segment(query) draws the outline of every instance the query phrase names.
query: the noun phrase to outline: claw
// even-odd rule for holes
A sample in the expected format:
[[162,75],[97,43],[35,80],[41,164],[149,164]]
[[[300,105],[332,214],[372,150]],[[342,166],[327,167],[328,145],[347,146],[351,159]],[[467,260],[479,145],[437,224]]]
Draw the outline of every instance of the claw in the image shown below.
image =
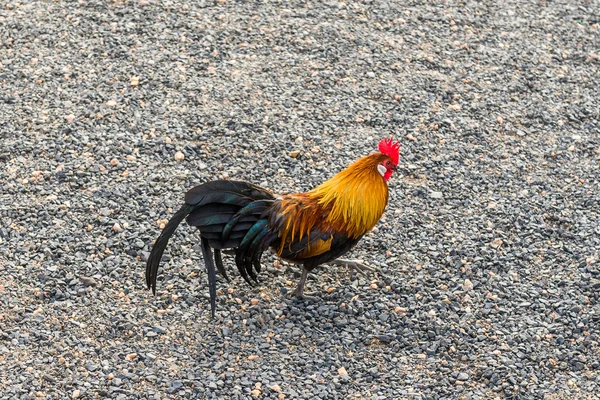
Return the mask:
[[340,259],[336,259],[332,261],[331,260],[330,264],[341,266],[346,266],[367,277],[367,272],[374,272],[377,270],[373,267],[368,266],[361,260],[352,260]]

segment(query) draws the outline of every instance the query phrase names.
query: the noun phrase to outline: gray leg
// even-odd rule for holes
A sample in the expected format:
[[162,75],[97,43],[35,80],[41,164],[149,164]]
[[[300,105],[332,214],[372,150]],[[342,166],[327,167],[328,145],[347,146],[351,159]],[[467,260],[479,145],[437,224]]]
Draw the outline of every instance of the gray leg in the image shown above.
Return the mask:
[[319,298],[315,297],[304,294],[304,289],[308,275],[309,271],[302,266],[302,274],[299,282],[297,287],[294,291],[290,293],[289,297],[293,298],[294,297],[301,299],[312,300],[317,301],[318,299]]
[[340,259],[336,259],[328,263],[340,266],[346,266],[366,276],[366,271],[375,272],[376,270],[375,268],[365,265],[362,260],[352,260]]

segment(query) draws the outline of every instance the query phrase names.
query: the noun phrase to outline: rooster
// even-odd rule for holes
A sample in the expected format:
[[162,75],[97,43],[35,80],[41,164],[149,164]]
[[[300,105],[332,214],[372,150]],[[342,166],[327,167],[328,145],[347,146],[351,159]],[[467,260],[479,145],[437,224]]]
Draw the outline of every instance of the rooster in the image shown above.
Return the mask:
[[382,215],[388,201],[388,181],[398,167],[400,144],[391,138],[382,140],[378,147],[379,151],[358,160],[336,175],[308,192],[276,196],[262,188],[243,181],[223,180],[211,181],[192,188],[185,195],[185,203],[171,218],[154,244],[146,264],[146,283],[155,295],[159,263],[168,242],[179,224],[186,218],[188,225],[199,228],[201,240],[201,249],[208,275],[211,310],[211,316],[215,317],[216,301],[216,270],[229,281],[222,259],[221,250],[234,252],[237,269],[246,282],[252,285],[251,279],[257,282],[257,274],[261,269],[261,257],[264,251],[270,248],[281,258],[289,262],[302,265],[302,274],[296,290],[292,294],[300,298],[306,297],[304,291],[308,273],[321,264],[329,263],[354,267],[360,270],[369,269],[357,260],[343,260],[338,258],[349,251],[368,232],[374,227]]

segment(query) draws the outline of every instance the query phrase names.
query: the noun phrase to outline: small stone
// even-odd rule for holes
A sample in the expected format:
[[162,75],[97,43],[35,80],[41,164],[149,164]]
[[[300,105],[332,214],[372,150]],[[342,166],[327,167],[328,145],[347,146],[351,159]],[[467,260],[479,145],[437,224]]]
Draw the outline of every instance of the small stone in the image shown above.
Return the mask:
[[117,166],[119,164],[119,160],[117,158],[113,158],[112,160],[111,158],[110,165],[113,166]]
[[294,150],[289,153],[289,156],[293,158],[297,158],[299,156],[300,152],[299,150]]
[[370,289],[377,289],[378,287],[376,283],[372,283],[371,285],[370,283]]
[[184,386],[182,382],[178,381],[173,381],[170,388],[167,389],[168,392],[172,394],[173,393],[174,393],[180,389]]
[[345,368],[344,367],[340,367],[338,370],[338,373],[341,377],[348,376],[348,374]]
[[250,304],[253,305],[257,305],[259,303],[259,299],[254,298],[250,300]]
[[394,311],[397,313],[406,313],[407,311],[407,309],[403,307],[395,307]]
[[497,249],[501,247],[503,244],[503,243],[502,239],[498,238],[497,238],[492,241],[491,246]]
[[465,279],[464,283],[463,284],[463,288],[465,291],[469,291],[473,290],[474,286],[472,282],[468,279]]
[[185,157],[185,155],[181,152],[179,151],[175,153],[174,157],[176,161],[183,161]]
[[65,115],[65,119],[67,123],[72,123],[75,119],[75,115],[71,114],[70,114],[66,116]]
[[41,397],[39,398],[44,397],[45,397],[45,394],[42,392],[38,391],[37,393],[36,391],[36,397]]
[[77,390],[74,390],[71,397],[74,399],[75,399],[79,398],[81,394],[80,390],[76,389]]
[[498,124],[503,124],[503,118],[499,116],[498,116],[496,121],[497,121]]
[[98,284],[96,280],[93,278],[80,275],[79,278],[80,282],[86,286],[95,286]]
[[279,394],[278,397],[279,400],[283,400],[285,399],[285,395],[283,394]]
[[166,219],[160,219],[162,220],[158,220],[157,223],[159,227],[160,230],[161,228],[161,230],[165,228],[165,227],[168,222],[168,220]]
[[257,355],[251,355],[246,358],[250,361],[253,361],[261,357]]
[[111,107],[113,107],[117,105],[116,101],[114,100],[110,100],[106,102],[106,106]]
[[135,76],[134,76],[130,78],[130,85],[134,87],[139,85],[139,77]]
[[119,223],[115,223],[112,228],[113,231],[118,232],[122,230],[122,228]]
[[430,198],[435,199],[442,199],[443,197],[443,193],[438,191],[434,191],[430,192]]
[[469,375],[467,373],[463,372],[458,374],[457,380],[462,381],[467,381],[469,379]]
[[97,370],[99,366],[91,362],[87,362],[85,366],[88,371],[93,372]]
[[278,393],[280,393],[282,390],[280,386],[276,384],[275,384],[270,387],[271,389],[272,390]]
[[127,361],[131,361],[138,357],[138,354],[136,353],[129,353],[131,354],[127,354],[125,358]]
[[261,391],[257,389],[255,389],[251,391],[251,394],[255,397],[260,397],[261,393]]
[[416,139],[413,135],[409,133],[409,134],[406,135],[406,138],[411,141],[415,142],[416,140]]

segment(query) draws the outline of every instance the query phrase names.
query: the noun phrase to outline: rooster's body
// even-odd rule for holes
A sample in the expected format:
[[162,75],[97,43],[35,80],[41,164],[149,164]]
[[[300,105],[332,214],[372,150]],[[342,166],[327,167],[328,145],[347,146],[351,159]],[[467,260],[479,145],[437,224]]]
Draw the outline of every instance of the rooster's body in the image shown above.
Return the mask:
[[212,315],[214,316],[216,301],[216,267],[223,277],[228,278],[220,255],[222,249],[233,249],[238,270],[247,282],[256,281],[261,268],[260,260],[264,251],[270,248],[283,259],[303,266],[303,274],[295,294],[302,297],[307,274],[319,265],[333,261],[350,250],[378,221],[383,213],[388,200],[388,190],[387,181],[398,164],[399,144],[384,140],[379,144],[380,152],[362,158],[324,183],[309,192],[276,197],[266,190],[246,182],[218,180],[209,182],[190,189],[185,196],[185,203],[168,223],[154,245],[147,263],[146,280],[148,287],[155,291],[159,263],[170,237],[183,219],[200,230],[202,251],[208,273]]

